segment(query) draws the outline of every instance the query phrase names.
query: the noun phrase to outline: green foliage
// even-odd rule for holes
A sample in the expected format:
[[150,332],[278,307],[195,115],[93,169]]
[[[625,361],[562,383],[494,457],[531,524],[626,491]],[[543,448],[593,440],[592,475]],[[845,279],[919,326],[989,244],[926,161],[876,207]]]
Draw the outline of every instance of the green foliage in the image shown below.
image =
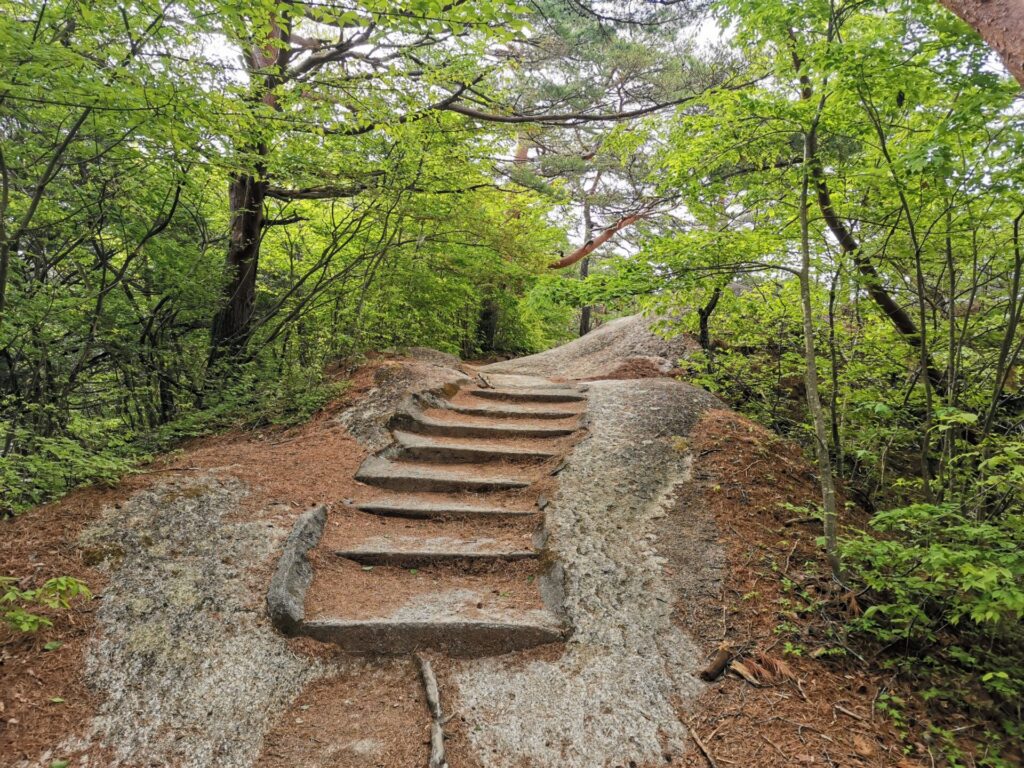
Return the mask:
[[182,439],[200,436],[234,427],[253,429],[274,425],[288,426],[301,423],[347,389],[347,382],[333,382],[325,379],[320,368],[305,368],[290,359],[274,361],[262,359],[231,371],[229,383],[212,390],[204,400],[203,407],[184,413],[174,420],[139,437],[134,446],[142,458],[150,453],[166,449]]
[[[731,32],[732,50],[696,51],[665,4],[640,24],[600,23],[560,2],[381,0],[304,4],[176,1],[168,5],[14,1],[0,13],[0,511],[13,514],[85,482],[112,482],[138,462],[180,440],[225,428],[298,423],[341,391],[323,375],[330,362],[370,350],[425,345],[468,356],[530,353],[569,339],[579,307],[615,314],[646,306],[660,313],[663,334],[694,333],[704,347],[681,364],[690,377],[749,415],[811,447],[797,264],[802,263],[799,189],[811,173],[810,313],[833,469],[852,496],[883,513],[843,547],[850,577],[871,601],[855,630],[925,669],[977,677],[1015,735],[1011,702],[1022,697],[1021,611],[1024,444],[1021,439],[1022,203],[1024,124],[1016,86],[993,67],[990,53],[964,25],[935,4],[717,0],[710,9]],[[621,234],[639,245],[592,264],[586,280],[546,269],[556,255],[638,209],[646,216]],[[562,119],[540,125],[487,123],[443,108],[459,101],[485,112],[607,113],[660,102],[681,105],[635,122]],[[30,630],[76,595],[73,580],[21,592],[9,578],[4,584],[8,623]],[[211,340],[211,324],[226,306],[245,316],[229,354]],[[224,192],[260,190],[251,208]],[[881,696],[878,704],[899,719],[903,702]],[[251,290],[236,290],[239,276],[256,276]]]
[[62,576],[48,579],[40,587],[32,589],[22,589],[18,587],[19,580],[13,577],[0,577],[0,608],[3,612],[4,622],[14,630],[26,633],[36,632],[41,628],[52,626],[52,620],[46,616],[35,611],[41,610],[55,611],[69,608],[72,600],[76,598],[91,599],[92,595],[88,588],[83,582],[68,576]]
[[882,639],[903,638],[934,640],[934,627],[969,622],[978,627],[990,626],[997,629],[1015,624],[1024,616],[1024,515],[1006,514],[991,521],[968,518],[954,505],[918,504],[877,514],[871,521],[872,527],[887,537],[864,536],[849,541],[845,548],[851,566],[878,595],[891,595],[892,601],[871,606],[862,617],[865,624],[893,634]]
[[[551,200],[522,187],[498,183],[491,162],[510,137],[503,127],[485,134],[460,116],[429,107],[471,81],[482,95],[492,86],[480,80],[478,63],[492,45],[504,45],[523,29],[530,10],[507,0],[452,4],[425,0],[364,0],[354,3],[287,6],[288,26],[297,38],[284,71],[241,54],[289,47],[273,33],[283,18],[275,4],[177,2],[169,6],[17,2],[0,15],[0,164],[4,193],[0,198],[0,514],[17,512],[87,482],[112,482],[137,462],[181,439],[228,426],[295,423],[338,392],[321,373],[330,361],[372,349],[424,345],[471,355],[481,347],[479,320],[487,302],[501,307],[494,340],[504,352],[532,351],[554,336],[562,315],[524,300],[565,236],[547,220]],[[225,254],[236,215],[225,192],[241,173],[274,190],[264,201],[255,291],[244,349],[211,369],[211,321],[225,302]],[[307,47],[317,40],[335,55],[316,58]],[[359,51],[357,68],[342,54]],[[370,63],[363,50],[384,51]]]
[[845,540],[842,553],[854,579],[872,591],[871,604],[851,626],[885,644],[897,645],[910,651],[902,663],[919,675],[927,664],[943,674],[976,676],[994,699],[1011,710],[1024,694],[1024,662],[1019,655],[1024,639],[1024,515],[1015,512],[983,520],[964,514],[957,504],[917,504],[877,514],[871,521],[873,531]]
[[80,423],[69,430],[67,435],[49,437],[35,434],[24,428],[17,428],[7,437],[22,447],[19,452],[0,457],[0,498],[3,504],[0,513],[11,514],[44,501],[82,483],[90,482],[113,483],[131,467],[132,461],[125,456],[125,445],[121,436],[103,434],[93,428],[101,424]]
[[[868,531],[847,540],[843,548],[846,577],[870,607],[851,624],[861,642],[876,643],[884,659],[942,691],[943,699],[1003,725],[995,740],[1019,738],[1024,638],[1021,634],[1024,564],[1021,557],[1024,484],[1019,375],[1024,308],[1020,186],[1024,177],[1024,122],[1014,102],[1020,87],[991,65],[991,53],[965,25],[935,4],[903,2],[859,6],[788,0],[720,0],[714,8],[743,54],[754,87],[715,90],[679,111],[658,159],[660,189],[686,206],[685,223],[646,239],[641,257],[622,261],[581,287],[577,295],[642,296],[665,319],[663,333],[706,333],[702,349],[682,363],[689,377],[768,426],[814,448],[804,389],[805,369],[796,272],[801,243],[799,193],[805,172],[810,176],[811,322],[832,467],[850,497],[879,513]],[[806,135],[813,135],[811,166],[803,167]],[[899,718],[900,702],[879,700]]]
[[230,427],[252,428],[300,423],[344,391],[347,383],[324,380],[321,365],[306,368],[291,358],[272,360],[267,356],[225,374],[225,384],[208,388],[201,407],[188,408],[166,423],[151,429],[134,430],[114,418],[89,419],[79,414],[73,416],[63,436],[41,436],[23,428],[8,438],[22,449],[0,457],[0,496],[5,505],[3,512],[11,514],[60,495],[83,483],[113,484],[140,462],[150,459],[153,453],[171,448],[182,439],[204,435]]

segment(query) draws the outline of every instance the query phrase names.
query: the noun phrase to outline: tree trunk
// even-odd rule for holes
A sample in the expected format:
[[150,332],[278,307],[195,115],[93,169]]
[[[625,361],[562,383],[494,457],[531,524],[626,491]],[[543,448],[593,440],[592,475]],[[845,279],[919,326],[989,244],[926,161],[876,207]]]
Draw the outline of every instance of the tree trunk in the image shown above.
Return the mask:
[[1024,86],[1024,0],[940,0],[941,4],[976,30],[981,36],[998,54],[1009,71]]
[[496,302],[492,299],[486,299],[483,304],[480,312],[477,331],[478,342],[482,353],[490,353],[495,351],[495,344],[499,321],[500,311]]
[[814,428],[816,457],[823,502],[823,521],[826,555],[834,577],[841,579],[841,567],[838,554],[837,535],[837,507],[833,473],[827,438],[825,418],[819,394],[810,287],[809,202],[809,166],[813,150],[815,127],[804,134],[804,158],[800,199],[801,263],[799,275],[804,341],[806,398],[812,418]]
[[829,408],[831,427],[832,444],[834,452],[834,465],[842,479],[845,461],[840,431],[838,394],[840,390],[839,377],[839,358],[836,341],[836,323],[835,306],[837,289],[840,273],[838,268],[830,284],[828,307],[829,341],[829,354],[831,373],[831,388]]
[[[591,320],[592,308],[590,305],[582,307],[581,311],[579,333],[580,337],[584,336],[590,332],[591,328]],[[581,262],[580,279],[585,280],[589,273],[589,256]]]
[[[584,227],[584,238],[585,242],[591,242],[593,237],[593,223],[591,215],[590,201],[589,197],[584,199],[583,209]],[[580,326],[579,333],[580,337],[585,336],[591,329],[591,306],[585,306],[581,309]],[[585,280],[589,274],[589,270],[590,256],[588,255],[581,261],[580,279]]]
[[226,260],[227,282],[224,289],[224,304],[215,316],[212,327],[210,361],[214,362],[222,357],[238,355],[245,347],[251,334],[263,216],[263,206],[267,183],[250,174],[239,174],[232,179],[229,189],[231,224],[229,245]]
[[699,325],[699,342],[701,347],[709,356],[710,363],[711,347],[709,325],[710,318],[714,311],[720,299],[722,290],[721,287],[715,287],[707,304],[703,307],[698,309]]

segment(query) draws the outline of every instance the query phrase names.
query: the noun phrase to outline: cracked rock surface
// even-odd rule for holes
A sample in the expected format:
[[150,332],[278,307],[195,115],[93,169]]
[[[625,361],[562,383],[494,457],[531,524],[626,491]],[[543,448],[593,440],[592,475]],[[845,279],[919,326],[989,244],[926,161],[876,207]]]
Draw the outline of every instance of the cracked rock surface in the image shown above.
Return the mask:
[[696,672],[702,663],[694,643],[672,623],[673,603],[685,587],[686,571],[697,572],[708,561],[722,556],[712,549],[691,551],[671,576],[663,572],[665,561],[656,548],[658,524],[678,485],[689,480],[685,439],[703,411],[722,404],[705,391],[664,378],[635,381],[601,381],[588,386],[590,435],[577,446],[560,477],[560,491],[547,510],[548,544],[564,569],[565,609],[575,631],[559,659],[521,661],[512,656],[458,661],[451,672],[474,754],[486,768],[510,768],[523,765],[570,768],[663,764],[683,753],[686,734],[677,710],[700,691]]
[[412,402],[414,397],[425,398],[450,396],[455,393],[460,385],[467,383],[470,379],[460,368],[461,362],[453,356],[424,348],[414,348],[408,352],[415,357],[380,367],[375,374],[374,385],[358,402],[338,415],[337,420],[369,451],[378,451],[392,443],[393,439],[389,427],[390,420],[403,405]]

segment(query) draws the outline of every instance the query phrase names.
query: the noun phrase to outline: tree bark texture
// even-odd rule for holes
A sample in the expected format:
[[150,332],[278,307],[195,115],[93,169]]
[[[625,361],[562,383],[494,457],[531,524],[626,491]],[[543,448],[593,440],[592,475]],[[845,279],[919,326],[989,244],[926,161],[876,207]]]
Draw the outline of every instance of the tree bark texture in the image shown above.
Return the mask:
[[1024,0],[940,0],[941,4],[976,30],[981,36],[997,53],[1014,78],[1024,87]]
[[225,355],[236,354],[246,347],[250,333],[255,302],[260,243],[263,224],[263,205],[266,193],[266,182],[251,174],[239,174],[232,179],[229,190],[230,206],[230,236],[226,262],[226,282],[224,290],[224,304],[215,316],[211,336],[211,362]]

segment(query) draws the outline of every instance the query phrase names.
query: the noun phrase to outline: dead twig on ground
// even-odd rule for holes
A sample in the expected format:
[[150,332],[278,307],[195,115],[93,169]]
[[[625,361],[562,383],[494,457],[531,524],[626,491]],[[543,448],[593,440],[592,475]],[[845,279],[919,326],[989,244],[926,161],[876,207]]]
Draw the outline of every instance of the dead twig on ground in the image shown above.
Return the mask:
[[695,727],[691,720],[689,731],[691,737],[706,760],[711,768],[718,768],[718,766],[711,754],[708,748],[703,742],[698,735]]
[[760,734],[761,739],[777,751],[783,759],[789,760],[789,756],[786,755],[777,744],[772,741],[762,734]]
[[867,718],[846,708],[839,704],[833,704],[833,709],[849,716],[857,720],[863,721]]

